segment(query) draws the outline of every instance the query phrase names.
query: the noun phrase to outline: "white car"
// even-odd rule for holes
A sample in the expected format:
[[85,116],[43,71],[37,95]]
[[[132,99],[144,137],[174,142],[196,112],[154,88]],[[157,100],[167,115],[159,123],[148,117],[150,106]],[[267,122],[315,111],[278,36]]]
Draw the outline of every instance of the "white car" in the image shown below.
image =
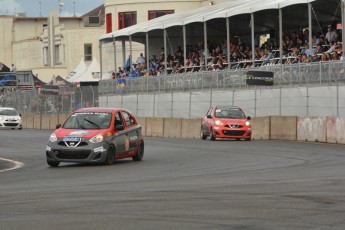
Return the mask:
[[22,129],[22,123],[21,114],[18,113],[16,109],[7,107],[0,107],[0,129],[5,129],[3,128],[10,129]]

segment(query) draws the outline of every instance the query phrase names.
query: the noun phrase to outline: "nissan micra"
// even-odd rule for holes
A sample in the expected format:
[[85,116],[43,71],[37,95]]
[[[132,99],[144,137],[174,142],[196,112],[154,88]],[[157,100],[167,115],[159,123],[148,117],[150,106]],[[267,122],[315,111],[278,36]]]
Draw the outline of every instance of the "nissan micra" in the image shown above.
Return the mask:
[[239,140],[243,139],[249,141],[251,140],[252,131],[252,127],[250,121],[251,117],[245,115],[244,111],[240,108],[236,106],[227,106],[217,105],[210,108],[204,118],[203,118],[200,135],[201,139],[205,140],[209,136],[211,141],[217,138],[235,139]]
[[62,162],[87,163],[102,163],[110,166],[115,160],[125,158],[131,158],[135,161],[142,161],[144,154],[144,139],[141,132],[142,128],[137,122],[134,116],[128,110],[119,108],[82,108],[72,113],[62,125],[58,124],[55,131],[50,135],[48,143],[46,147],[46,157],[48,165],[52,167],[57,167]]

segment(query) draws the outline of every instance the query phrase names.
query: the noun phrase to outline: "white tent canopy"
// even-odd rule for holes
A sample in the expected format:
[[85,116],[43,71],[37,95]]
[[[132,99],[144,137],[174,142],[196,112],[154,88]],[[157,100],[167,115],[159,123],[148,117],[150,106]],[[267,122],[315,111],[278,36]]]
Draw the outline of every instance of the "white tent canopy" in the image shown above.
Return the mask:
[[84,57],[83,59],[82,57],[79,63],[75,69],[69,73],[67,77],[66,76],[66,80],[71,81],[69,82],[74,82],[74,79],[76,79],[80,77],[87,69],[87,67],[84,61]]
[[299,4],[305,4],[310,3],[317,0],[263,0],[259,1],[247,0],[235,0],[228,2],[211,6],[202,7],[194,10],[185,11],[180,13],[167,15],[120,30],[101,36],[99,40],[108,39],[114,37],[129,36],[137,33],[144,32],[148,32],[157,29],[165,29],[170,27],[179,25],[181,26],[196,22],[205,22],[212,19],[219,18],[224,18],[242,14],[248,14],[257,12],[262,10],[273,9],[280,9],[289,6]]
[[79,82],[95,82],[100,80],[100,64],[94,56],[93,59],[87,70],[78,77],[75,78],[71,81],[76,83]]

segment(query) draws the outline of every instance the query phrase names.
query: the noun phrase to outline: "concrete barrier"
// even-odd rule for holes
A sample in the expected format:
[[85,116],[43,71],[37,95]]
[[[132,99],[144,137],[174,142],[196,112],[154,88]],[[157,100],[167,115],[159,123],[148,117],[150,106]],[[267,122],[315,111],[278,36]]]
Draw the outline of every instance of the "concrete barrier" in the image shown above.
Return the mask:
[[253,131],[252,132],[252,139],[257,140],[269,140],[270,138],[270,117],[254,117],[249,121],[251,122]]
[[22,128],[33,129],[34,127],[34,115],[32,114],[27,114],[29,115],[25,115],[25,121],[26,119],[25,125],[27,125]]
[[332,117],[328,117],[327,122],[327,142],[330,143],[334,143],[345,144],[345,131],[344,133],[345,127],[345,118]]
[[49,129],[54,130],[56,129],[56,125],[58,124],[58,114],[51,114],[50,117],[49,125]]
[[48,130],[50,127],[50,115],[48,114],[42,114],[41,117],[41,129],[44,130]]
[[164,133],[164,118],[147,118],[146,121],[146,136],[159,137],[163,137]]
[[295,116],[271,116],[270,121],[271,119],[270,132],[270,139],[289,140],[297,140],[297,117]]
[[183,119],[175,118],[164,118],[163,128],[164,134],[163,132],[163,137],[170,137],[177,138],[181,138],[181,126],[182,122],[180,121]]
[[298,117],[297,120],[297,141],[325,142],[327,141],[326,132],[327,132],[326,123],[327,118],[326,117],[320,118],[322,117]]
[[35,114],[33,118],[33,128],[36,129],[41,129],[41,114]]
[[200,138],[201,125],[202,119],[196,118],[198,119],[182,119],[181,122],[181,138]]
[[141,125],[142,129],[142,133],[145,137],[146,133],[146,118],[136,118],[138,124]]
[[[332,143],[345,144],[345,118],[331,117],[319,117],[273,116],[271,117],[253,117],[251,121],[253,129],[252,138],[255,140],[267,140],[272,139],[285,140],[314,141]],[[142,126],[142,132],[143,136],[162,137],[189,138],[199,138],[202,119],[200,118],[193,119],[171,118],[137,118],[137,122]],[[54,130],[57,124],[63,124],[68,116],[67,114],[54,114],[46,115],[34,114],[22,115],[23,128],[32,129],[50,129]]]
[[[65,121],[68,116],[67,114],[58,114],[58,123],[57,124],[61,124],[62,125]],[[56,126],[56,124],[54,125]]]

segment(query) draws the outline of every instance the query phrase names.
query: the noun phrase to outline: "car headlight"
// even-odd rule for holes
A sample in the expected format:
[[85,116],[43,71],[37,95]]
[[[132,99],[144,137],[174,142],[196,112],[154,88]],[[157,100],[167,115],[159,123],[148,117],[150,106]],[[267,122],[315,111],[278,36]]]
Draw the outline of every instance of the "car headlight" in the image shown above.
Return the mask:
[[219,120],[217,120],[216,119],[215,124],[219,126],[223,125],[223,122]]
[[0,117],[0,121],[4,119],[3,117]]
[[18,116],[17,121],[21,121],[22,120],[20,116],[19,118]]
[[49,141],[52,142],[56,142],[57,141],[57,137],[55,133],[52,133],[50,136]]
[[99,134],[93,137],[89,140],[91,143],[98,143],[103,141],[104,139],[103,135],[101,134]]
[[250,126],[251,125],[249,121],[246,121],[245,124],[246,126]]

